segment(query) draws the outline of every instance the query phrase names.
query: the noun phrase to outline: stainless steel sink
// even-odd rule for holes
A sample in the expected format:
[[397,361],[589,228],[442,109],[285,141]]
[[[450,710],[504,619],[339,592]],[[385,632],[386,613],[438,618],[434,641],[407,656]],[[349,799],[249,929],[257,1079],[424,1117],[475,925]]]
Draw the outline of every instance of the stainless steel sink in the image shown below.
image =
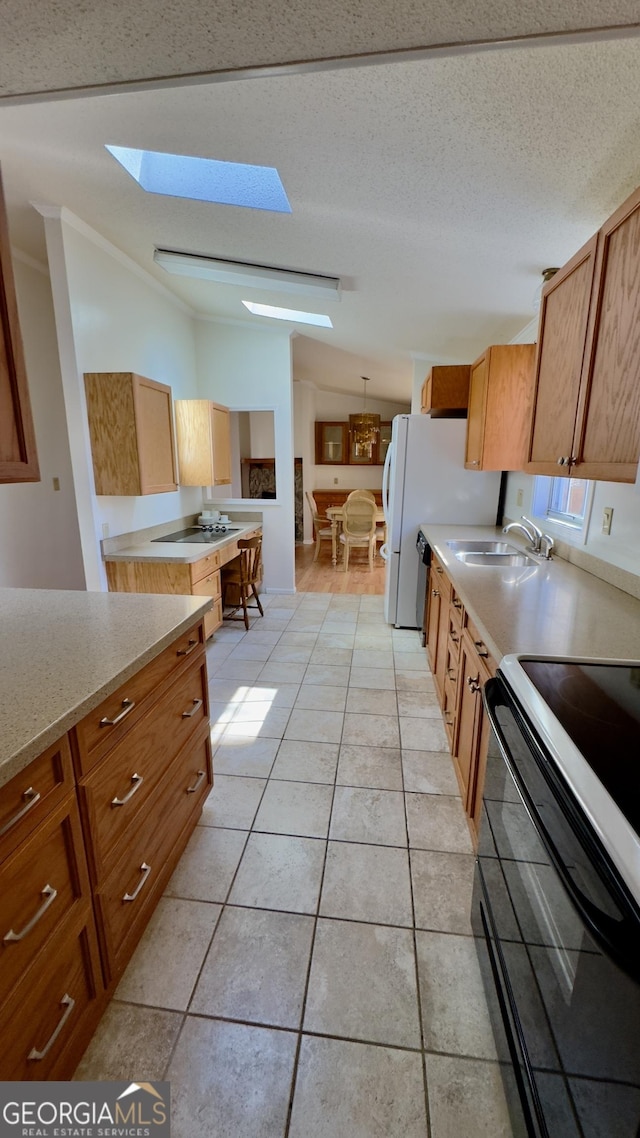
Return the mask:
[[513,566],[537,566],[538,562],[524,553],[515,550],[511,547],[512,552],[474,551],[459,551],[455,553],[455,557],[464,563],[476,566],[498,567]]
[[504,541],[488,540],[450,540],[446,542],[447,546],[457,553],[457,551],[480,553],[491,553],[495,554],[514,553],[520,552],[514,546]]

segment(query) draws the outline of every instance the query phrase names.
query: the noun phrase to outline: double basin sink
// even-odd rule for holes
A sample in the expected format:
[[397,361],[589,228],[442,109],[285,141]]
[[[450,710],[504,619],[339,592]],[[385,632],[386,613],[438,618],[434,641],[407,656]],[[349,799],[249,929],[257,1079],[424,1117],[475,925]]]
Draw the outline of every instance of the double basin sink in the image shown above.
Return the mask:
[[476,566],[492,566],[494,567],[539,565],[536,560],[520,550],[504,541],[458,540],[450,540],[445,542],[459,561]]

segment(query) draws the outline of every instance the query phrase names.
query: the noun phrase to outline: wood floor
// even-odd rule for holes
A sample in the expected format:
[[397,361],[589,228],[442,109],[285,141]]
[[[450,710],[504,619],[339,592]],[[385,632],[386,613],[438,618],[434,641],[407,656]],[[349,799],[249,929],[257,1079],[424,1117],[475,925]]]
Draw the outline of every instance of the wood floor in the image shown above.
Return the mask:
[[344,573],[340,560],[335,568],[331,562],[330,544],[323,544],[319,559],[314,564],[313,560],[315,545],[296,545],[295,553],[296,565],[296,587],[298,591],[330,593],[342,593],[384,595],[385,565],[378,554],[376,554],[373,571],[369,571],[367,549],[353,549],[350,554],[348,571]]

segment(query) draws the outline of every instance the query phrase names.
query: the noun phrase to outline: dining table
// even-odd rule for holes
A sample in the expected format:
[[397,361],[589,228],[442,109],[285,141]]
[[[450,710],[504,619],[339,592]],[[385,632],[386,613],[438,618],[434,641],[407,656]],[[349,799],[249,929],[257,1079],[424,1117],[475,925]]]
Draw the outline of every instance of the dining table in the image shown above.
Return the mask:
[[[337,563],[337,542],[339,531],[343,518],[343,506],[333,506],[325,508],[325,513],[331,525],[332,557],[332,563],[335,567]],[[376,526],[383,526],[385,531],[384,540],[387,541],[387,531],[385,518],[383,508],[376,505]]]

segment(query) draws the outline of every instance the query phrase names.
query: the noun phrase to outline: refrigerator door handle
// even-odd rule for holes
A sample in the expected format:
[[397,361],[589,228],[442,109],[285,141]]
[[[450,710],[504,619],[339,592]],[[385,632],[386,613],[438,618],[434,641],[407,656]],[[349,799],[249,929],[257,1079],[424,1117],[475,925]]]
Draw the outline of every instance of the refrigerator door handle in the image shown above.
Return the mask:
[[[385,522],[388,527],[390,523],[389,494],[390,490],[390,481],[391,463],[394,445],[392,441],[389,445],[386,453],[382,479],[382,505]],[[386,550],[386,544],[382,548]]]

